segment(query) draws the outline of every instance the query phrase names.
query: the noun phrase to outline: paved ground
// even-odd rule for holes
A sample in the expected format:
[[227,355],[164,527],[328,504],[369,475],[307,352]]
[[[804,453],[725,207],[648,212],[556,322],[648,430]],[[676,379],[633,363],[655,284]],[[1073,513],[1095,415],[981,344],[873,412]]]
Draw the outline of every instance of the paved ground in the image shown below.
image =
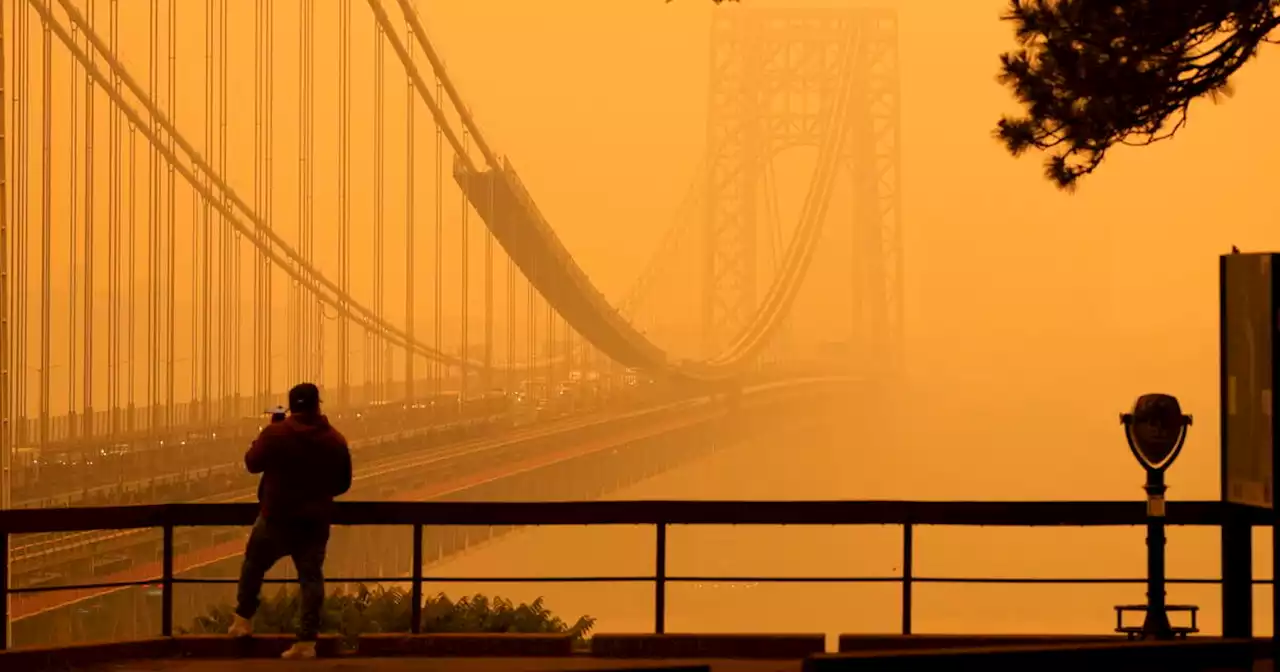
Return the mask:
[[[117,663],[95,668],[99,672],[221,672],[233,669],[237,672],[283,672],[297,670],[324,672],[564,672],[596,670],[642,670],[646,668],[668,668],[684,665],[710,665],[713,672],[799,672],[802,661],[685,660],[632,660],[577,658],[571,659],[519,659],[509,658],[491,659],[469,658],[354,658],[293,661],[257,659],[247,660],[154,660],[131,663]],[[1258,661],[1251,672],[1274,672],[1272,661]]]
[[685,665],[710,665],[713,672],[799,672],[802,661],[684,660],[634,660],[585,658],[553,658],[376,658],[324,659],[308,661],[290,661],[261,659],[243,660],[154,660],[129,663],[115,663],[96,668],[101,672],[224,672],[230,670],[237,672],[280,672],[298,670],[333,672],[495,672],[549,672],[585,670],[632,670],[656,667],[668,668]]

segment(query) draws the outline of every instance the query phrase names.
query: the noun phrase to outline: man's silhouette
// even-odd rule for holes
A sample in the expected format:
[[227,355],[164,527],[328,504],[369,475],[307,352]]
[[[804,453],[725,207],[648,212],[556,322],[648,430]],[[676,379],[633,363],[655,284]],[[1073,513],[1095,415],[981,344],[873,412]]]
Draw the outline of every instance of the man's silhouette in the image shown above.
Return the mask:
[[251,620],[259,607],[264,574],[280,559],[288,555],[293,560],[301,587],[301,621],[297,642],[284,654],[285,658],[314,658],[324,596],[323,567],[335,497],[347,492],[352,482],[352,467],[347,442],[320,411],[319,389],[314,384],[304,383],[295,386],[288,395],[290,416],[265,426],[244,457],[248,472],[263,474],[259,486],[260,513],[247,543],[239,582],[236,613],[229,633],[237,638],[252,634]]

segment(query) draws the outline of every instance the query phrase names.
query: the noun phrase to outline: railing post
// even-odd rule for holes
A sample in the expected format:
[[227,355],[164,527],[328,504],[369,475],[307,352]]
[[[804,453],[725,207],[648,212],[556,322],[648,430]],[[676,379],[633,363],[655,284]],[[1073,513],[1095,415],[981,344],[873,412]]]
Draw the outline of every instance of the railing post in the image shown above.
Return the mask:
[[411,602],[410,616],[411,620],[410,627],[410,633],[415,634],[421,633],[422,604],[423,600],[422,586],[423,580],[423,525],[415,522],[412,527],[412,561],[410,598]]
[[174,527],[171,521],[166,520],[162,529],[163,536],[162,541],[161,614],[161,637],[169,637],[173,636],[173,609],[174,569],[173,565],[174,555]]
[[0,564],[4,570],[0,574],[0,652],[8,648],[11,635],[9,581],[10,576],[9,555],[9,536],[7,531],[0,529]]
[[665,634],[665,608],[667,527],[665,522],[659,522],[656,526],[655,573],[655,599],[654,630],[656,634]]
[[1222,632],[1224,637],[1237,638],[1251,638],[1253,634],[1253,601],[1252,526],[1231,514],[1221,527],[1221,566]]
[[912,613],[913,599],[912,595],[913,583],[913,526],[910,522],[902,525],[903,531],[901,597],[901,631],[903,635],[912,635]]

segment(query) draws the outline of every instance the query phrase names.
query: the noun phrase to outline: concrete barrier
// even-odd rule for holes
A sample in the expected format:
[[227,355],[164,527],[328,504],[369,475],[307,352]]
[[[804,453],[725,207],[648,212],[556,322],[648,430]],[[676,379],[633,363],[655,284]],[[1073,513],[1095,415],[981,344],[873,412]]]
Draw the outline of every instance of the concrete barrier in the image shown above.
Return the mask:
[[[249,638],[233,639],[223,635],[198,635],[167,638],[154,638],[116,642],[86,644],[61,647],[37,647],[0,651],[0,669],[30,672],[41,670],[76,670],[112,662],[147,660],[185,657],[211,659],[248,658],[277,658],[297,640],[293,635],[260,635]],[[339,637],[322,634],[317,643],[317,654],[322,657],[332,657],[340,654]]]
[[1136,670],[1159,670],[1163,672],[1225,672],[1229,670],[1251,671],[1255,659],[1270,655],[1264,644],[1253,640],[1229,640],[1213,638],[1202,638],[1168,642],[1071,643],[1047,645],[976,646],[968,648],[899,650],[815,655],[805,660],[802,672],[955,672],[972,670],[976,672],[1024,672],[1029,669],[1038,672],[1132,672]]
[[579,668],[566,669],[558,672],[711,672],[712,666],[708,664],[671,664],[660,661],[629,662],[616,661],[597,661],[597,667],[579,669]]
[[[30,672],[45,670],[77,670],[115,662],[183,658],[219,660],[277,658],[297,640],[293,635],[261,635],[235,639],[222,635],[196,635],[55,647],[24,648],[0,651],[0,670]],[[360,656],[485,657],[570,657],[572,653],[572,636],[557,634],[493,634],[362,635],[356,652],[343,650],[341,639],[335,635],[321,635],[317,643],[317,655],[322,658]]]
[[0,651],[0,670],[8,671],[37,672],[45,670],[79,670],[112,661],[153,659],[159,657],[172,657],[177,650],[172,640],[166,637],[127,641],[74,645],[55,647],[35,647]]
[[591,652],[592,656],[623,658],[665,658],[800,659],[825,651],[825,634],[685,634],[598,634],[591,638]]
[[[185,635],[173,637],[170,646],[173,655],[183,657],[211,659],[260,658],[277,658],[296,641],[296,636],[289,634],[258,634],[251,637],[233,638],[226,635]],[[321,635],[318,639],[316,649],[318,657],[332,657],[342,654],[341,639],[336,635]]]
[[888,634],[840,634],[838,640],[838,651],[842,653],[869,651],[954,649],[958,648],[1029,645],[1046,646],[1061,644],[1105,643],[1127,641],[1127,637],[1122,635],[914,635]]

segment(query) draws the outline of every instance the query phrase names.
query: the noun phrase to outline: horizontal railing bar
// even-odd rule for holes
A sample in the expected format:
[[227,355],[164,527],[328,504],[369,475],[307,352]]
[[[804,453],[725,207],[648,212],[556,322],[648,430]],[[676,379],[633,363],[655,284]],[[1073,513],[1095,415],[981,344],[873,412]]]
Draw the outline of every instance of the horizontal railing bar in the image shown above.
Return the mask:
[[544,583],[562,582],[567,583],[590,582],[653,582],[657,580],[656,576],[592,576],[570,577],[432,577],[423,576],[422,583]]
[[[336,525],[523,526],[552,525],[906,525],[1033,527],[1044,526],[1138,526],[1146,523],[1145,503],[1140,501],[882,501],[624,501],[552,502],[340,502],[333,521]],[[258,504],[177,504],[0,511],[0,529],[10,534],[161,527],[250,526],[258,515]],[[1251,525],[1271,525],[1274,512],[1215,501],[1169,502],[1166,523],[1173,525],[1216,526],[1232,520]]]
[[[327,584],[336,583],[408,583],[409,579],[400,579],[392,577],[340,577],[334,578],[326,577],[323,582]],[[230,577],[216,578],[184,578],[174,577],[171,581],[176,584],[200,585],[237,584],[239,579]],[[295,584],[299,582],[297,578],[264,578],[263,584]]]
[[[582,577],[448,577],[423,578],[422,583],[553,583],[557,582],[572,583],[607,582],[654,582],[656,577],[650,576],[585,576]],[[324,583],[411,583],[412,579],[407,577],[337,578],[326,577]],[[173,582],[177,584],[237,584],[238,578],[189,578],[183,579],[174,577]],[[264,583],[273,584],[284,584],[297,583],[297,579],[264,579]]]
[[764,576],[668,576],[664,578],[668,583],[677,582],[686,583],[695,582],[708,583],[712,582],[735,583],[899,583],[903,581],[902,576],[820,576],[816,577]]
[[[1018,584],[1022,585],[1141,584],[1146,583],[1146,578],[1084,577],[933,577],[912,576],[913,582],[943,584]],[[897,583],[903,582],[902,576],[826,576],[804,577],[754,576],[669,576],[664,579],[670,583]],[[642,576],[466,577],[423,577],[422,583],[631,583],[656,581],[656,576]],[[12,588],[7,592],[12,595],[123,587],[144,587],[158,584],[162,579],[158,576],[148,580]],[[383,577],[326,577],[325,583],[409,583],[411,578],[387,576]],[[238,578],[195,578],[173,577],[173,584],[203,585],[237,584]],[[1170,578],[1165,581],[1170,584],[1219,585],[1223,580],[1215,578]],[[297,579],[268,578],[263,581],[268,584],[296,584]],[[1272,579],[1253,579],[1254,585],[1270,585]]]
[[[913,576],[913,581],[919,583],[974,584],[1056,584],[1060,585],[1077,584],[1146,584],[1147,578],[1076,577],[932,577]],[[1167,578],[1164,582],[1174,584],[1221,584],[1223,579],[1211,578]]]
[[[911,581],[924,583],[975,584],[1146,584],[1147,578],[1082,577],[923,577],[913,574]],[[905,580],[901,575],[888,576],[829,576],[807,577],[731,576],[668,576],[665,581],[672,582],[778,583],[849,583],[853,582],[870,583],[900,583]],[[1221,578],[1194,578],[1168,578],[1165,583],[1178,584],[1205,584],[1214,585],[1223,583]],[[1255,579],[1253,584],[1272,584],[1271,579]]]

